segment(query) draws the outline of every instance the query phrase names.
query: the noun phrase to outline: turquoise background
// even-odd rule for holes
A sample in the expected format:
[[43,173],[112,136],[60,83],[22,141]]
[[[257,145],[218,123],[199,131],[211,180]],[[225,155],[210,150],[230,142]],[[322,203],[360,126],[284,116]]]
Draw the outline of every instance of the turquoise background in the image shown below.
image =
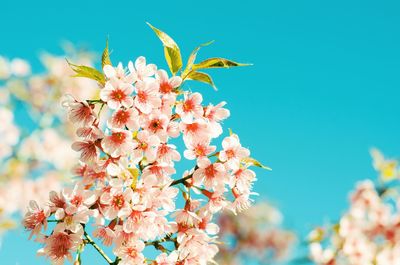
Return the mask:
[[[398,1],[343,1],[288,1],[250,1],[151,1],[16,1],[2,0],[0,8],[1,41],[0,54],[11,57],[18,56],[35,62],[34,69],[40,70],[37,55],[44,50],[61,54],[60,43],[65,40],[84,45],[101,53],[108,35],[114,61],[127,61],[143,55],[161,67],[166,68],[160,43],[144,22],[149,22],[170,34],[180,46],[183,54],[187,56],[196,45],[215,39],[214,45],[201,50],[199,58],[220,56],[255,64],[247,68],[213,71],[213,77],[220,91],[215,92],[209,87],[192,84],[191,88],[205,94],[206,101],[216,102],[226,100],[232,115],[225,125],[239,134],[243,145],[250,147],[253,155],[273,168],[272,172],[258,171],[259,180],[255,187],[260,197],[272,200],[285,214],[286,226],[297,230],[303,235],[315,225],[328,220],[335,220],[346,207],[348,193],[358,180],[375,177],[368,152],[369,148],[376,146],[392,157],[400,154],[399,125],[400,18]],[[20,230],[6,235],[0,253],[1,264],[10,265],[17,264],[26,265],[47,264],[43,259],[35,259],[36,243],[26,241],[27,235]],[[97,264],[95,259],[90,257],[84,264]]]

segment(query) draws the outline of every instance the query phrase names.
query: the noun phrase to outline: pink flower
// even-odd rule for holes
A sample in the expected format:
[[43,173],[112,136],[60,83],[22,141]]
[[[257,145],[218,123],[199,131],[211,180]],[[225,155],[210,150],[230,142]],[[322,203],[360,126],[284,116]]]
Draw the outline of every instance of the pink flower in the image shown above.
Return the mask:
[[50,203],[49,201],[49,206],[52,212],[55,212],[58,208],[62,208],[62,209],[66,208],[67,204],[66,200],[62,192],[56,193],[58,192],[52,191],[49,193],[49,197]]
[[199,158],[206,157],[216,150],[216,146],[210,146],[210,141],[209,139],[199,138],[188,138],[185,142],[186,146],[188,149],[184,151],[184,155],[186,159],[193,160]]
[[132,75],[133,74],[126,74],[126,72],[122,65],[122,63],[119,63],[115,68],[110,65],[105,65],[103,68],[103,70],[105,74],[108,79],[117,79],[122,81],[126,83],[133,83],[134,79]]
[[100,99],[107,103],[107,105],[112,109],[117,109],[122,106],[129,109],[133,104],[133,99],[131,95],[134,89],[132,85],[118,80],[111,80],[106,83],[104,88],[100,92]]
[[72,261],[72,256],[71,252],[76,251],[78,247],[82,242],[81,238],[82,234],[71,234],[64,231],[59,230],[55,230],[55,231],[43,241],[45,245],[43,249],[39,250],[38,254],[47,256],[51,260],[52,264],[59,265],[64,264],[65,259]]
[[222,143],[223,149],[219,154],[219,158],[222,162],[226,162],[226,164],[229,169],[234,169],[232,170],[238,169],[241,159],[247,157],[251,154],[250,153],[248,149],[242,147],[239,141],[239,139],[237,135],[234,134],[230,136],[225,138]]
[[240,212],[249,208],[251,205],[252,200],[249,197],[251,193],[245,192],[247,193],[240,193],[235,187],[234,189],[233,187],[232,192],[235,198],[234,202],[230,205],[230,209],[235,213],[238,211]]
[[208,120],[210,129],[212,133],[212,138],[217,138],[221,133],[222,135],[222,128],[220,122],[230,116],[230,111],[222,107],[226,104],[226,102],[222,102],[215,106],[211,104],[204,109],[204,117]]
[[255,172],[247,168],[245,168],[241,167],[233,173],[233,174],[230,181],[230,188],[235,187],[242,192],[250,191],[252,183],[256,180],[256,176]]
[[188,207],[185,207],[185,209],[180,209],[175,212],[174,215],[175,219],[178,224],[182,224],[190,227],[191,226],[197,225],[200,221],[201,223],[201,218],[194,212],[190,211],[190,209],[186,209]]
[[67,200],[69,204],[68,208],[70,213],[73,213],[79,210],[85,209],[89,209],[97,200],[97,196],[96,195],[93,191],[84,189],[81,185],[76,185],[72,188],[74,189],[68,188],[64,188],[63,193],[63,197]]
[[95,141],[95,140],[103,138],[104,134],[98,127],[94,126],[90,126],[88,127],[82,127],[78,129],[76,133],[78,137],[85,138],[86,140]]
[[153,81],[138,81],[135,85],[137,94],[135,97],[134,101],[135,105],[142,113],[147,114],[151,113],[152,110],[161,106],[161,99],[158,94],[158,91],[159,87],[157,83]]
[[199,264],[206,265],[208,261],[212,260],[218,251],[218,247],[214,244],[214,239],[210,237],[203,231],[198,229],[193,228],[188,230],[185,234],[180,235],[178,238],[179,247],[178,248],[179,254],[179,258],[188,262],[183,264]]
[[158,81],[160,85],[160,89],[159,89],[162,94],[168,94],[174,92],[174,90],[180,86],[182,82],[182,78],[178,76],[174,76],[170,78],[168,78],[168,75],[166,71],[164,70],[158,70],[156,74],[156,78]]
[[194,172],[193,176],[194,184],[199,185],[203,184],[208,189],[213,188],[217,186],[223,186],[227,179],[226,175],[227,176],[225,168],[222,163],[213,163],[207,158],[199,159],[197,164],[199,168]]
[[67,211],[63,211],[62,209],[58,209],[55,215],[56,219],[60,221],[57,225],[59,230],[63,230],[61,231],[67,230],[71,231],[73,233],[77,233],[81,230],[83,230],[83,228],[81,224],[86,224],[89,220],[89,211],[88,209],[84,209],[74,213],[69,213],[67,208]]
[[146,64],[146,60],[145,57],[141,56],[136,59],[135,64],[135,65],[130,61],[128,65],[129,70],[132,75],[135,82],[139,81],[143,81],[150,77],[154,75],[157,69],[157,66],[153,64]]
[[117,179],[110,180],[111,191],[102,193],[100,197],[100,202],[105,205],[104,209],[103,214],[107,219],[111,220],[117,217],[126,216],[131,212],[131,208],[130,204],[132,200],[138,200],[137,195],[133,193],[132,189],[129,188],[123,191],[123,184],[121,180]]
[[28,211],[23,219],[23,224],[25,228],[29,231],[31,231],[30,238],[34,235],[38,235],[44,225],[45,230],[46,228],[47,230],[47,219],[50,215],[50,209],[46,207],[42,209],[38,205],[35,201],[30,201],[28,209]]
[[173,187],[165,186],[165,187],[161,189],[157,189],[156,193],[155,194],[155,204],[160,206],[164,209],[170,212],[171,212],[176,209],[175,208],[175,204],[174,200],[180,191],[178,189]]
[[170,164],[174,162],[172,161],[178,161],[182,158],[181,157],[179,153],[176,149],[176,147],[175,145],[167,144],[162,144],[158,146],[157,153],[157,158],[160,162],[164,162]]
[[180,124],[180,128],[184,135],[184,140],[186,141],[191,139],[189,138],[199,138],[194,140],[196,141],[202,139],[208,139],[211,137],[211,133],[209,129],[208,125],[205,120],[201,119],[197,119],[197,120],[187,123],[181,122]]
[[122,155],[126,155],[133,151],[137,146],[137,143],[132,139],[132,135],[130,131],[117,129],[113,130],[111,135],[106,137],[101,141],[101,145],[104,151],[112,157],[118,157]]
[[68,109],[69,117],[70,121],[74,123],[81,124],[85,126],[92,124],[95,120],[96,119],[95,115],[93,111],[93,106],[89,105],[86,101],[80,102],[76,100],[70,95],[66,95],[65,94],[64,99],[62,102],[62,106]]
[[93,236],[97,238],[101,239],[102,243],[106,246],[111,246],[113,242],[113,241],[116,237],[116,235],[114,231],[108,227],[99,226],[98,228],[93,231]]
[[206,212],[208,211],[204,211],[204,216],[202,216],[202,220],[200,224],[199,222],[199,229],[205,230],[208,234],[213,235],[214,235],[218,234],[220,230],[218,225],[214,223],[211,223],[211,221],[213,217],[213,215],[209,213]]
[[166,142],[168,136],[167,131],[169,120],[167,116],[156,111],[155,111],[142,120],[142,127],[151,133],[157,135],[161,142]]
[[139,114],[137,110],[133,108],[128,108],[130,109],[119,109],[114,112],[112,116],[108,121],[108,127],[114,129],[125,129],[125,126],[129,129],[133,131],[137,131],[139,128]]
[[133,155],[134,159],[137,163],[144,158],[142,157],[145,156],[147,161],[149,162],[153,162],[156,158],[156,149],[158,146],[160,142],[159,138],[155,135],[150,135],[148,131],[144,130],[138,132],[137,136],[138,148],[133,151]]
[[165,253],[160,253],[162,254],[158,255],[155,261],[155,264],[158,265],[173,265],[177,264],[177,262],[178,256],[176,252],[173,252],[169,254],[169,255]]
[[145,259],[142,253],[141,253],[145,247],[145,245],[142,241],[138,240],[134,240],[132,239],[125,244],[120,246],[115,249],[114,248],[114,253],[119,256],[122,260],[118,264],[125,265],[131,265],[135,264],[139,265],[145,263]]
[[196,92],[190,95],[185,94],[183,103],[177,105],[176,108],[176,113],[181,117],[182,121],[187,122],[187,123],[192,122],[193,118],[201,118],[203,115],[203,107],[201,106],[202,98],[201,94]]
[[87,163],[96,161],[99,155],[99,151],[96,145],[96,142],[92,141],[77,141],[72,144],[72,148],[74,151],[81,152],[80,159],[82,162],[86,162]]
[[209,200],[205,207],[204,207],[206,212],[209,213],[214,214],[220,211],[228,205],[228,203],[226,199],[225,200],[224,190],[224,188],[222,191],[210,192],[206,190],[202,190],[202,193],[207,196]]

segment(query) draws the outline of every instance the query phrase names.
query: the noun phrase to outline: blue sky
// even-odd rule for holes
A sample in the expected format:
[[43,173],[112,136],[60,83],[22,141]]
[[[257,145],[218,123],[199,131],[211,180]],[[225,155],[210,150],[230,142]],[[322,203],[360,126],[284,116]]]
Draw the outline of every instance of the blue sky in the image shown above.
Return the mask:
[[[182,53],[188,55],[195,46],[213,39],[214,44],[201,50],[199,58],[220,56],[255,64],[246,68],[214,71],[213,76],[219,91],[215,92],[210,87],[193,85],[191,90],[198,90],[205,94],[206,101],[214,102],[227,101],[232,115],[225,125],[240,135],[242,143],[250,148],[254,156],[273,168],[272,172],[259,171],[259,180],[255,188],[262,198],[268,198],[281,208],[286,217],[286,225],[303,233],[323,221],[336,218],[345,209],[348,192],[357,180],[375,178],[368,151],[374,145],[392,157],[400,155],[399,124],[400,19],[398,15],[400,4],[396,1],[312,1],[270,1],[180,1],[140,2],[128,1],[110,2],[72,0],[64,3],[52,1],[26,2],[3,0],[0,10],[0,23],[2,27],[0,54],[12,57],[17,56],[33,61],[42,50],[61,53],[60,43],[64,40],[83,45],[100,53],[108,35],[114,61],[127,61],[141,55],[165,68],[161,44],[144,22],[150,22],[170,34],[180,46]],[[7,264],[42,264],[33,258],[35,245],[24,241],[26,236],[18,231],[6,236],[0,256]]]

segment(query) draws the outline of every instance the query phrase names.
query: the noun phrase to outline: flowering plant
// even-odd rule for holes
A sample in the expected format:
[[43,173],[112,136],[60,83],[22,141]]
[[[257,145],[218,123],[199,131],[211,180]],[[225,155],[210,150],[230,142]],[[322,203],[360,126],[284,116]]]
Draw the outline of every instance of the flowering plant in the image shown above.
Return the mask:
[[374,161],[373,163],[374,167],[379,173],[379,183],[375,184],[370,180],[366,180],[358,183],[351,195],[350,206],[338,223],[331,226],[317,228],[310,233],[310,254],[311,260],[318,264],[329,265],[344,264],[357,265],[361,264],[370,265],[395,265],[400,264],[400,224],[399,183],[399,165],[397,160],[393,159],[386,159],[378,150],[374,149],[371,152]]
[[[96,84],[93,80],[72,79],[67,76],[73,73],[66,63],[64,57],[44,53],[40,58],[44,70],[39,73],[32,73],[30,64],[26,61],[19,58],[8,59],[0,55],[0,115],[1,119],[0,136],[0,234],[16,226],[29,201],[34,198],[41,203],[45,201],[49,191],[60,188],[63,182],[71,178],[70,169],[77,155],[69,148],[75,136],[74,136],[71,123],[67,122],[65,113],[59,110],[59,96],[65,93],[74,93],[78,97],[88,97],[96,90]],[[66,50],[68,56],[87,64],[92,64],[91,54],[85,51],[77,51],[70,45]]]
[[[99,98],[80,100],[71,95],[66,95],[63,105],[68,111],[70,120],[79,127],[76,132],[81,139],[73,143],[72,148],[80,154],[80,160],[74,171],[77,177],[74,186],[50,194],[48,203],[42,206],[32,201],[23,221],[25,228],[44,246],[39,252],[47,257],[55,264],[62,264],[76,252],[75,264],[80,264],[85,245],[92,245],[108,264],[205,264],[212,262],[218,250],[217,241],[218,226],[213,221],[213,216],[224,209],[228,209],[235,213],[251,206],[252,185],[257,178],[249,166],[266,167],[251,157],[248,149],[242,146],[237,135],[232,133],[223,139],[221,150],[211,142],[223,134],[221,122],[229,116],[229,111],[224,107],[226,103],[203,105],[202,94],[184,90],[185,80],[195,80],[215,86],[210,76],[198,70],[214,68],[225,68],[246,65],[222,58],[211,58],[195,64],[198,47],[192,52],[184,70],[178,45],[165,33],[150,25],[163,44],[165,55],[172,77],[155,65],[147,63],[143,56],[129,63],[127,69],[120,63],[116,66],[112,65],[107,44],[102,57],[102,72],[85,65],[69,64],[77,76],[95,80],[100,85]],[[185,149],[182,154],[187,160],[195,162],[193,168],[184,172],[182,178],[172,178],[176,172],[175,163],[181,159],[181,154],[171,141],[182,136]],[[93,238],[97,238],[105,246],[112,246],[116,258],[110,258]],[[152,259],[144,256],[143,250],[151,245],[160,252]],[[178,194],[182,194],[182,205],[177,207],[175,203]],[[47,234],[49,222],[55,223]],[[89,224],[94,225],[91,231]]]

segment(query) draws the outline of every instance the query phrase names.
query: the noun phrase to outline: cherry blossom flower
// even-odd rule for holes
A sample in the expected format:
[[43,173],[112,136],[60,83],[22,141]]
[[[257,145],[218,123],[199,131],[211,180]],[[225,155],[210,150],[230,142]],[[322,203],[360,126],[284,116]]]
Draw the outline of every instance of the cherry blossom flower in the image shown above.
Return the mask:
[[95,161],[98,157],[99,155],[99,151],[96,145],[96,142],[92,141],[78,141],[73,143],[72,148],[74,151],[81,152],[80,159],[81,161],[86,162],[91,162]]
[[166,94],[173,93],[175,89],[179,87],[180,86],[182,82],[182,78],[178,76],[174,76],[170,78],[168,78],[168,75],[166,71],[164,70],[158,70],[156,74],[156,79],[158,80],[159,84],[159,89],[161,93]]
[[225,138],[222,143],[223,149],[219,154],[219,158],[222,162],[226,162],[227,167],[231,169],[237,169],[239,165],[242,158],[248,157],[250,153],[248,149],[242,147],[239,141],[239,137],[235,134]]
[[131,95],[134,89],[132,85],[118,80],[111,79],[107,82],[105,86],[100,92],[100,98],[105,102],[107,102],[107,105],[112,109],[117,109],[122,106],[129,109],[133,104],[133,98],[129,95]]
[[77,123],[81,124],[85,126],[90,125],[95,119],[95,115],[91,106],[86,102],[80,102],[73,98],[73,96],[69,95],[65,95],[65,97],[62,103],[63,106],[69,110],[69,118],[73,123]]
[[209,155],[216,150],[216,146],[210,146],[210,140],[201,138],[190,138],[185,141],[186,147],[189,149],[184,151],[184,155],[186,159],[192,160],[197,158],[201,158],[205,157]]
[[123,190],[121,181],[114,180],[110,182],[111,187],[112,187],[110,191],[103,193],[100,198],[101,203],[105,206],[103,212],[104,216],[109,219],[114,219],[114,218],[128,215],[131,211],[130,206],[130,202],[138,197],[133,193],[132,189]]
[[130,109],[119,109],[114,112],[112,116],[108,121],[108,127],[114,129],[125,129],[125,126],[129,129],[133,131],[137,131],[139,128],[139,114],[137,110],[133,108],[128,108]]
[[155,135],[151,135],[148,131],[139,131],[136,138],[138,143],[138,148],[133,151],[133,156],[135,157],[135,161],[140,162],[138,161],[142,160],[144,156],[148,162],[153,162],[156,158],[157,152],[157,148],[160,142],[159,138]]
[[152,110],[152,109],[157,108],[161,105],[161,100],[159,96],[158,95],[159,84],[153,81],[148,81],[146,82],[142,81],[138,81],[135,85],[137,95],[135,97],[134,101],[135,105],[141,112],[145,114],[149,114]]
[[155,264],[158,265],[175,265],[177,261],[178,257],[177,253],[176,252],[172,252],[171,254],[162,253],[156,257]]
[[106,246],[110,246],[112,245],[115,238],[116,238],[116,234],[114,231],[114,230],[107,226],[107,227],[100,226],[93,232],[93,236],[101,239],[103,244]]
[[132,74],[126,74],[126,72],[123,66],[122,67],[122,63],[119,63],[115,68],[110,65],[105,65],[103,68],[105,75],[108,79],[116,79],[120,80],[125,83],[132,83],[134,80],[134,78]]
[[63,264],[65,259],[72,261],[72,252],[76,251],[79,246],[82,242],[81,238],[82,234],[76,233],[70,233],[60,230],[55,230],[53,234],[44,239],[44,248],[38,251],[38,255],[45,255],[51,260],[52,264],[60,265]]
[[47,222],[47,217],[49,217],[50,213],[49,209],[47,208],[41,209],[35,201],[31,201],[29,205],[28,211],[25,216],[23,222],[24,227],[29,231],[31,231],[30,237],[40,232],[43,226],[46,230]]
[[136,59],[135,64],[134,64],[130,61],[128,65],[129,70],[132,75],[135,82],[140,81],[144,81],[149,77],[153,76],[157,70],[157,66],[153,64],[146,64],[146,58],[142,56]]
[[194,184],[197,185],[203,183],[206,188],[212,188],[218,186],[222,186],[226,183],[228,174],[227,176],[226,170],[223,164],[219,163],[220,162],[213,163],[207,158],[199,159],[197,164],[199,168],[194,172],[193,176]]
[[230,113],[228,109],[223,108],[226,104],[226,102],[222,102],[214,106],[211,104],[207,106],[204,110],[204,117],[209,121],[209,125],[210,129],[213,133],[212,137],[215,138],[222,134],[222,127],[220,123],[225,119],[230,116]]
[[111,135],[107,136],[101,141],[101,145],[104,151],[109,154],[113,157],[118,157],[126,154],[133,150],[137,147],[137,143],[132,139],[132,136],[130,132],[126,130],[116,129],[112,131]]
[[203,116],[203,109],[201,105],[201,103],[203,99],[201,95],[202,94],[195,92],[197,93],[189,94],[191,95],[185,94],[185,96],[184,101],[176,106],[176,113],[181,117],[182,121],[190,123],[193,119],[194,118],[199,118]]
[[136,240],[131,240],[125,244],[120,246],[114,250],[114,253],[120,257],[121,257],[121,262],[118,264],[124,265],[139,264],[143,264],[145,261],[144,255],[141,253],[145,246],[145,245],[142,241]]

